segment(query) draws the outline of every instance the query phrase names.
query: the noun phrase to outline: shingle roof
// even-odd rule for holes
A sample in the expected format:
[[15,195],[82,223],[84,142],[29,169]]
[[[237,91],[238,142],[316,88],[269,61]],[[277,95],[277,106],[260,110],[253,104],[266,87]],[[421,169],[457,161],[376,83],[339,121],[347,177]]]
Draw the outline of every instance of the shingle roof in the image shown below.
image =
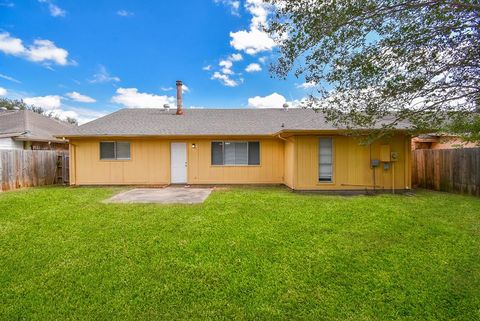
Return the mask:
[[45,141],[58,142],[63,141],[55,137],[55,133],[70,133],[73,128],[76,127],[64,122],[53,119],[28,110],[11,110],[7,111],[0,111],[0,137],[11,137],[17,140]]
[[[167,111],[160,109],[126,108],[85,124],[76,128],[69,136],[150,136],[229,135],[272,135],[281,131],[294,130],[336,130],[340,129],[326,122],[324,115],[311,109],[291,109],[287,111],[280,109],[186,109],[184,115],[175,115],[176,109]],[[403,125],[398,129],[406,129]]]

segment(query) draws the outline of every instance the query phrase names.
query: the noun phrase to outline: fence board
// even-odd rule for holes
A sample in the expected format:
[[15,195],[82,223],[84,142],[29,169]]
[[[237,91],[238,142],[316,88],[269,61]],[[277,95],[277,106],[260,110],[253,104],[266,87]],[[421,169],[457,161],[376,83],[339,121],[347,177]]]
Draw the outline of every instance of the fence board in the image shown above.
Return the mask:
[[[23,150],[0,150],[0,191],[10,190],[18,188],[34,186],[47,185],[58,183],[67,183],[68,179],[63,168],[66,168],[65,162],[68,161],[68,152],[64,151]],[[58,173],[62,176],[58,177]]]
[[414,186],[436,190],[480,196],[480,148],[467,148],[463,149],[452,149],[436,150],[420,149],[412,152],[412,182]]

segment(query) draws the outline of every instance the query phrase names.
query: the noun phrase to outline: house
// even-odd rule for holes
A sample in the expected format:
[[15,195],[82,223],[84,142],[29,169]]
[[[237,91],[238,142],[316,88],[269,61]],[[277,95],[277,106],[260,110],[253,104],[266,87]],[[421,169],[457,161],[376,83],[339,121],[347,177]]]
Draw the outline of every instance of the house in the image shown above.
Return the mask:
[[405,128],[399,128],[394,135],[367,146],[361,145],[358,138],[347,136],[345,132],[328,124],[322,114],[309,109],[195,109],[183,110],[181,100],[181,81],[177,85],[177,109],[123,109],[78,127],[74,133],[62,136],[70,140],[70,183],[76,185],[153,185],[176,184],[283,184],[295,190],[321,190],[410,189],[411,138],[407,134]]
[[67,133],[74,127],[70,124],[39,114],[29,110],[10,110],[0,109],[0,149],[53,150],[68,150],[68,141],[55,137],[54,134],[60,132]]
[[412,150],[421,149],[443,149],[466,148],[474,148],[479,146],[471,142],[467,142],[463,140],[459,137],[454,135],[448,134],[423,134],[416,137],[412,138]]

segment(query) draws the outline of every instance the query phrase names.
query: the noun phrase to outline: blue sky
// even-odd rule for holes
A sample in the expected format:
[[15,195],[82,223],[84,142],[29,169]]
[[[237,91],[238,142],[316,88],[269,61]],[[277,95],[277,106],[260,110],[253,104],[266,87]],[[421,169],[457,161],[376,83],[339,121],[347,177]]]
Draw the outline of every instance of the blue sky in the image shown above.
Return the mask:
[[260,28],[267,23],[269,9],[259,0],[122,1],[0,0],[0,95],[10,98],[20,98],[53,111],[62,116],[72,116],[84,122],[124,107],[162,107],[166,101],[174,107],[175,79],[183,80],[187,87],[184,97],[185,107],[231,108],[281,107],[284,101],[291,102],[302,98],[312,91],[312,86],[292,77],[286,80],[272,79],[267,67],[275,58],[275,44]]

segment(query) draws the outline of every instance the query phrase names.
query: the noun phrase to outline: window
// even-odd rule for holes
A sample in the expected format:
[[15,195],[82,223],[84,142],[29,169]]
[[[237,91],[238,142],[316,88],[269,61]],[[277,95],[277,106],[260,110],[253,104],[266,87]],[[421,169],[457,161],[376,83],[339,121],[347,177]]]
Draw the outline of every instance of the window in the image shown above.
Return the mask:
[[332,138],[320,138],[319,141],[319,182],[333,182],[333,145]]
[[260,165],[260,142],[239,142],[225,141],[223,142],[211,142],[211,165]]
[[130,142],[100,142],[100,160],[130,160]]

